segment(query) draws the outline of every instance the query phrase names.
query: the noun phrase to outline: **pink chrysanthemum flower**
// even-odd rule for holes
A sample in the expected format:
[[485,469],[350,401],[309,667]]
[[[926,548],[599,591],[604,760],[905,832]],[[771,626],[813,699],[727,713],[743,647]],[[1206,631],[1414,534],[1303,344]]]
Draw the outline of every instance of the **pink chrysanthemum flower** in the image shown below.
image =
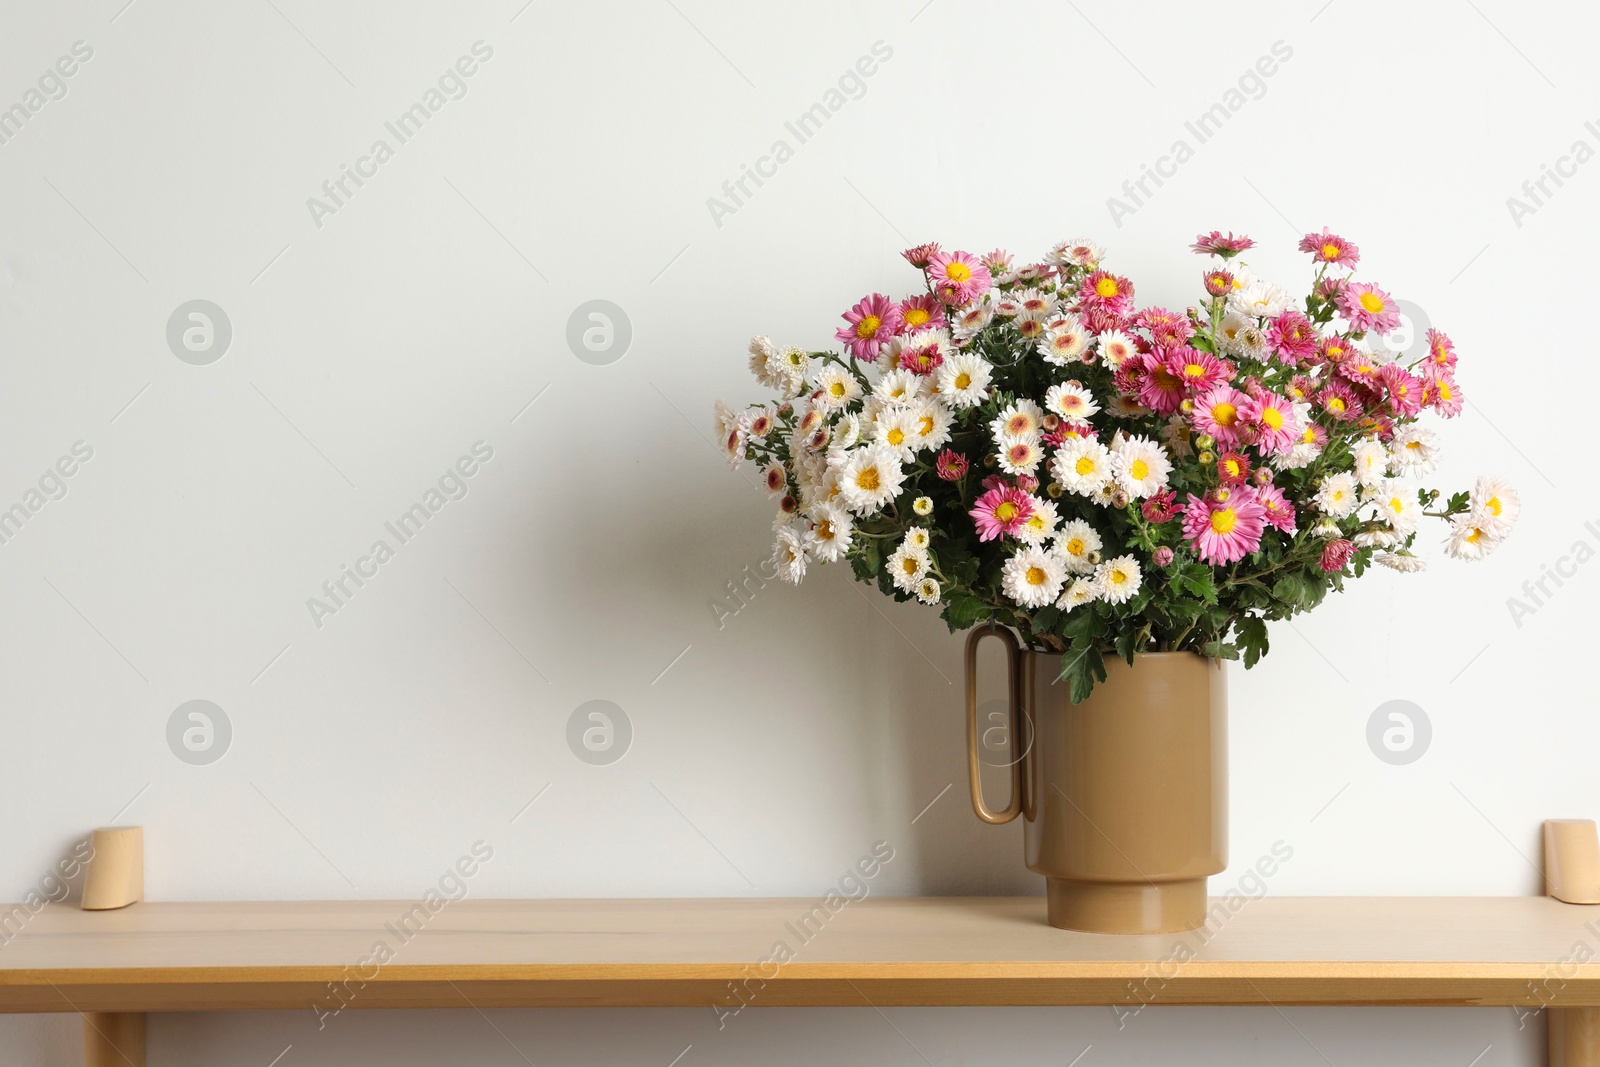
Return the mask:
[[1278,487],[1268,484],[1256,490],[1256,497],[1263,509],[1265,520],[1268,524],[1284,533],[1293,536],[1297,531],[1297,521],[1295,508]]
[[905,250],[901,254],[912,266],[921,269],[926,269],[933,258],[941,253],[941,249],[938,243],[932,242],[914,246]]
[[1386,333],[1396,328],[1401,321],[1393,296],[1369,283],[1349,282],[1342,287],[1337,296],[1339,309],[1350,324],[1352,331]]
[[1244,427],[1241,410],[1252,400],[1247,394],[1227,385],[1218,385],[1196,399],[1190,422],[1197,434],[1211,435],[1223,448],[1231,447],[1242,442]]
[[1137,397],[1140,404],[1162,415],[1170,415],[1177,411],[1185,398],[1186,393],[1183,379],[1166,367],[1158,356],[1151,354],[1128,360],[1128,363],[1143,363],[1147,369],[1140,382]]
[[1420,412],[1423,402],[1422,391],[1422,382],[1398,364],[1389,364],[1380,369],[1380,377],[1387,390],[1389,405],[1394,415],[1401,418],[1413,416]]
[[1352,268],[1356,266],[1359,260],[1359,250],[1355,244],[1339,236],[1333,234],[1325,227],[1321,234],[1308,233],[1299,241],[1298,251],[1310,253],[1319,264],[1336,265]]
[[1300,427],[1293,414],[1292,403],[1288,398],[1263,390],[1253,395],[1240,411],[1240,418],[1249,429],[1252,442],[1263,455],[1289,451],[1293,448]]
[[927,267],[929,281],[942,302],[950,306],[963,306],[990,289],[992,282],[990,271],[969,253],[958,251],[953,253],[935,252]]
[[1181,347],[1168,353],[1163,363],[1168,372],[1178,377],[1182,383],[1187,394],[1192,396],[1203,393],[1224,379],[1224,369],[1221,362],[1212,354],[1191,348]]
[[1457,354],[1449,337],[1440,331],[1430,328],[1426,334],[1429,349],[1427,360],[1429,365],[1453,370],[1457,361]]
[[1190,494],[1183,515],[1183,532],[1201,561],[1212,565],[1234,563],[1257,550],[1265,527],[1265,510],[1258,501],[1254,491],[1246,487],[1220,491],[1213,496],[1204,498]]
[[1316,401],[1321,408],[1338,421],[1352,421],[1361,415],[1363,407],[1355,392],[1344,382],[1333,380],[1324,386]]
[[1207,234],[1200,234],[1191,248],[1195,253],[1216,255],[1226,259],[1238,254],[1254,246],[1255,242],[1249,237],[1242,235],[1235,237],[1231,231],[1225,236],[1219,231],[1214,230]]
[[1221,297],[1229,295],[1235,287],[1235,278],[1231,272],[1220,269],[1206,272],[1203,278],[1203,284],[1207,293],[1214,297]]
[[1353,542],[1345,538],[1338,538],[1329,542],[1325,548],[1319,562],[1320,569],[1327,573],[1341,572],[1354,554],[1355,548]]
[[1158,524],[1171,520],[1178,512],[1175,493],[1171,490],[1162,490],[1145,499],[1141,505],[1142,514],[1147,521]]
[[935,467],[937,476],[941,479],[950,482],[959,482],[967,472],[969,464],[965,456],[950,449],[946,448],[937,457]]
[[922,294],[905,299],[900,303],[903,330],[908,333],[921,330],[943,328],[946,324],[946,318],[943,306],[932,294]]
[[1013,258],[1011,254],[1000,249],[996,249],[981,257],[980,263],[994,276],[1010,272]]
[[1292,401],[1310,403],[1315,389],[1313,379],[1306,375],[1296,375],[1285,389],[1286,394]]
[[1171,548],[1166,546],[1161,546],[1156,548],[1152,554],[1152,562],[1155,566],[1164,568],[1170,565],[1173,561],[1175,554]]
[[1079,297],[1086,311],[1110,312],[1119,316],[1124,316],[1133,304],[1134,289],[1130,280],[1103,270],[1095,270],[1085,277],[1079,288]]
[[1081,310],[1081,317],[1090,332],[1096,335],[1124,330],[1127,324],[1125,316],[1115,309],[1100,306],[1084,305]]
[[1372,359],[1369,353],[1358,349],[1336,367],[1342,377],[1360,387],[1375,388],[1381,384],[1381,365]]
[[1307,316],[1297,310],[1286,310],[1269,323],[1265,332],[1266,341],[1273,352],[1285,363],[1293,363],[1309,359],[1316,354],[1318,337],[1315,327]]
[[1423,383],[1423,402],[1444,417],[1449,418],[1459,415],[1463,407],[1464,398],[1452,374],[1447,370],[1429,374]]
[[1223,485],[1237,486],[1247,482],[1250,476],[1251,466],[1247,457],[1241,453],[1234,451],[1229,451],[1220,456],[1216,465],[1219,478]]
[[991,489],[979,497],[969,515],[974,519],[980,541],[995,540],[1006,534],[1013,534],[1021,528],[1034,511],[1033,497],[1016,487],[1000,487]]
[[1351,344],[1347,338],[1339,335],[1324,337],[1320,342],[1318,348],[1318,355],[1324,362],[1337,365],[1349,358],[1353,350]]
[[845,344],[857,359],[876,359],[880,349],[900,330],[902,323],[900,306],[882,294],[871,294],[841,316],[849,323],[836,332],[836,339]]

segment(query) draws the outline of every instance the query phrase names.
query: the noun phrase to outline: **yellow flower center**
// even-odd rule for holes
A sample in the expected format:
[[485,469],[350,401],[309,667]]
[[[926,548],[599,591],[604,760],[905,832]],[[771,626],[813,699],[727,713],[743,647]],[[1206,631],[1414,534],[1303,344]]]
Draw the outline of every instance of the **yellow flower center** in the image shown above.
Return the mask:
[[859,488],[866,491],[876,491],[880,485],[880,478],[878,470],[874,467],[868,467],[857,473],[856,482]]
[[867,315],[858,322],[856,329],[857,336],[864,339],[873,337],[881,325],[881,319],[875,315]]
[[1069,554],[1075,557],[1084,555],[1085,549],[1084,542],[1078,538],[1070,538],[1066,544],[1066,549]]
[[1237,521],[1237,515],[1233,508],[1223,508],[1212,512],[1210,519],[1210,525],[1215,534],[1226,535],[1233,530]]
[[1110,581],[1116,585],[1125,584],[1129,579],[1128,574],[1120,569],[1113,569],[1109,575]]
[[1273,407],[1267,407],[1262,410],[1261,420],[1264,425],[1273,430],[1278,430],[1282,428],[1284,422],[1282,412]]
[[1377,313],[1383,311],[1386,305],[1382,298],[1369,291],[1361,294],[1359,298],[1359,302],[1363,309],[1370,313]]
[[1342,413],[1346,410],[1346,403],[1343,398],[1336,396],[1328,398],[1327,407],[1329,411],[1337,414]]
[[958,283],[964,282],[970,279],[972,275],[971,269],[965,264],[958,261],[952,261],[945,266],[945,276],[950,281]]
[[928,311],[918,306],[905,310],[903,317],[907,326],[914,327],[922,325],[930,321],[931,317]]
[[835,381],[829,387],[829,391],[830,395],[837,399],[845,397],[847,390],[845,384],[841,381]]
[[834,529],[830,521],[824,520],[817,524],[815,531],[818,538],[824,540],[831,540],[835,537]]
[[1114,278],[1107,277],[1101,279],[1096,283],[1095,290],[1098,296],[1102,298],[1111,298],[1117,296],[1119,292],[1118,284]]
[[1467,543],[1475,544],[1482,538],[1482,531],[1478,529],[1474,528],[1471,532],[1465,539]]
[[1322,252],[1325,259],[1330,260],[1337,259],[1340,253],[1339,247],[1331,242],[1322,246]]
[[1185,377],[1194,378],[1202,377],[1205,373],[1205,368],[1198,364],[1190,363],[1185,365],[1183,372]]
[[995,517],[1004,523],[1008,523],[1015,519],[1019,510],[1016,505],[1008,501],[999,504],[995,509]]
[[1302,443],[1311,444],[1315,444],[1315,433],[1312,427],[1308,426],[1302,434],[1301,439]]
[[1397,515],[1403,513],[1405,505],[1404,501],[1400,496],[1395,496],[1390,498],[1389,505],[1390,509]]
[[1448,401],[1452,398],[1452,390],[1450,384],[1442,380],[1438,384],[1439,395],[1440,399]]
[[935,422],[933,416],[924,416],[919,419],[918,425],[919,429],[919,436],[927,436],[933,431]]
[[1042,568],[1036,567],[1030,567],[1026,572],[1025,578],[1028,584],[1035,586],[1044,585],[1048,579],[1046,573]]
[[1492,497],[1487,501],[1485,506],[1497,517],[1501,515],[1503,506],[1500,497]]
[[1086,476],[1092,473],[1096,467],[1095,461],[1091,457],[1083,456],[1076,461],[1075,468],[1076,473],[1081,476]]
[[888,443],[895,446],[899,446],[903,444],[905,437],[904,431],[897,427],[889,430],[886,436]]
[[1230,427],[1237,421],[1237,408],[1232,403],[1222,402],[1214,406],[1211,413],[1213,421],[1223,427]]
[[955,387],[959,390],[964,390],[970,387],[972,383],[972,378],[967,372],[961,372],[955,377],[954,381]]
[[1224,462],[1224,468],[1227,474],[1231,477],[1238,477],[1241,472],[1240,464],[1238,460],[1234,459],[1226,459]]
[[1142,459],[1136,459],[1130,464],[1129,473],[1134,480],[1141,481],[1145,479],[1149,474],[1149,465]]

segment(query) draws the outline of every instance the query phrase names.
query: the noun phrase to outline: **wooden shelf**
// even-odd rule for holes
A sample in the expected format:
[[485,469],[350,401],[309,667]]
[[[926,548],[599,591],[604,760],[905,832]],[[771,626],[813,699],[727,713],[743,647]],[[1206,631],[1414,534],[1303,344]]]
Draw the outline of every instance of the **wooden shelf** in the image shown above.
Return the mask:
[[[0,949],[0,1012],[147,1011],[338,1008],[572,1006],[752,1006],[1224,1004],[1537,1005],[1552,998],[1562,1007],[1600,1006],[1600,963],[1572,963],[1576,945],[1600,958],[1600,909],[1545,898],[1268,898],[1248,903],[1206,931],[1134,937],[1065,933],[1045,925],[1043,898],[909,898],[864,900],[801,927],[817,901],[800,899],[509,901],[466,900],[409,914],[419,933],[401,937],[412,902],[142,903],[110,913],[48,907]],[[762,966],[780,942],[794,955],[782,967]],[[387,963],[373,955],[380,941],[393,956]]]

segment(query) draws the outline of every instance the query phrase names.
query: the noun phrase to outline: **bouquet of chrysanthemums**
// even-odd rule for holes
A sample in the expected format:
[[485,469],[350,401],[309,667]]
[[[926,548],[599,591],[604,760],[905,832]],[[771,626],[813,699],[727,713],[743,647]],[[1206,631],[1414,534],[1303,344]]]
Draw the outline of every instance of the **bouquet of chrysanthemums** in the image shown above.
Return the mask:
[[984,621],[1013,628],[1027,648],[1058,651],[1075,701],[1105,677],[1103,655],[1182,650],[1254,664],[1268,649],[1266,622],[1311,609],[1374,562],[1405,573],[1425,566],[1414,550],[1424,516],[1448,523],[1447,554],[1482,559],[1508,534],[1520,511],[1515,489],[1491,477],[1448,497],[1413,482],[1437,467],[1439,444],[1422,415],[1456,416],[1463,404],[1451,339],[1429,329],[1424,352],[1396,355],[1382,339],[1401,324],[1396,302],[1386,291],[1352,276],[1360,255],[1352,242],[1324,230],[1299,242],[1316,264],[1311,291],[1301,305],[1235,258],[1254,242],[1217,231],[1200,237],[1192,249],[1215,258],[1202,277],[1204,297],[1182,311],[1136,304],[1132,282],[1103,266],[1104,250],[1086,239],[1058,244],[1042,262],[1018,266],[1003,250],[977,256],[928,243],[903,254],[923,274],[924,290],[899,301],[874,293],[844,313],[838,354],[751,341],[750,368],[777,399],[738,412],[718,403],[716,430],[733,465],[755,459],[777,507],[774,565],[783,578],[798,583],[811,565],[843,559],[886,594],[938,606],[953,632]]

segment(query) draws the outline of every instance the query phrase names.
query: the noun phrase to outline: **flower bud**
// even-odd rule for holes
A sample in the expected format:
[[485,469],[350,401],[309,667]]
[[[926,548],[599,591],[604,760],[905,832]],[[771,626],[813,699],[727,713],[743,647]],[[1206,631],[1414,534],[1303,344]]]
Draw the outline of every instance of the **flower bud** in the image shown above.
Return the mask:
[[1214,453],[1208,450],[1202,450],[1197,457],[1199,463],[1204,466],[1208,466],[1215,462],[1216,457]]
[[1063,496],[1065,491],[1063,486],[1055,482],[1050,482],[1046,488],[1046,492],[1049,497],[1053,499],[1059,499]]
[[1203,434],[1196,436],[1193,442],[1198,448],[1208,450],[1213,448],[1216,444],[1214,437],[1208,434]]

